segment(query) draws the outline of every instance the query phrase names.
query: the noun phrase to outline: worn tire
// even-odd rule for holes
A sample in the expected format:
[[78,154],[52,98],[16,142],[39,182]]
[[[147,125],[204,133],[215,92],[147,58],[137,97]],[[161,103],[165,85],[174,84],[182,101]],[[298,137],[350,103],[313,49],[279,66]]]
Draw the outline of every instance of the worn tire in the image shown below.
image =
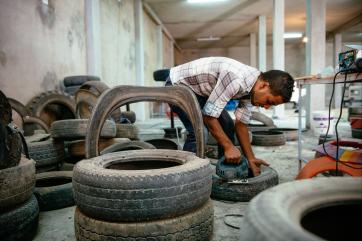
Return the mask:
[[362,129],[360,129],[352,128],[352,136],[353,138],[362,139]]
[[[88,123],[88,119],[74,119],[72,120],[62,120],[54,122],[51,126],[51,133],[53,138],[63,139],[65,140],[84,139],[86,135],[86,132]],[[100,137],[103,138],[112,138],[116,136],[116,126],[114,122],[107,120],[106,120],[102,129]]]
[[170,69],[160,69],[153,72],[153,79],[156,81],[165,82],[169,76],[170,72]]
[[28,103],[26,107],[30,110],[31,115],[42,119],[49,127],[54,120],[71,119],[75,118],[75,113],[76,107],[74,99],[69,95],[65,93],[57,91],[48,91],[42,93],[35,97]]
[[28,147],[29,155],[36,163],[36,167],[37,169],[41,167],[47,166],[51,166],[55,165],[59,163],[64,159],[65,155],[63,142],[57,142],[51,139],[45,141],[28,143]]
[[211,239],[213,228],[213,207],[212,203],[209,199],[206,203],[192,212],[172,218],[154,221],[142,222],[124,222],[118,223],[102,221],[88,217],[77,208],[75,212],[75,233],[77,240],[81,241],[90,240],[98,241],[115,240],[123,241],[146,240],[176,240],[205,241]]
[[260,175],[255,177],[249,178],[247,179],[248,183],[242,184],[229,184],[222,179],[218,175],[213,175],[212,191],[211,196],[212,198],[220,200],[227,200],[232,201],[247,202],[251,200],[255,196],[259,193],[278,184],[279,181],[277,172],[273,169],[269,167],[262,167],[262,171]]
[[96,76],[82,75],[78,75],[80,76],[69,76],[64,78],[63,81],[65,87],[72,86],[81,85],[88,81],[100,81],[100,78]]
[[252,138],[252,145],[265,146],[277,146],[284,145],[286,141],[285,135],[281,132],[271,131],[254,131],[256,132],[252,132],[253,137]]
[[45,211],[60,209],[74,205],[74,200],[72,184],[72,171],[58,171],[54,172],[49,172],[41,173],[36,175],[36,185],[34,193],[38,201],[40,210]]
[[102,150],[100,153],[102,155],[114,152],[123,151],[135,150],[152,149],[156,149],[156,147],[149,143],[141,141],[130,141],[128,142],[116,143]]
[[121,114],[121,118],[127,118],[132,124],[136,122],[136,116],[135,112],[131,111],[122,111]]
[[0,133],[1,137],[0,144],[0,169],[8,168],[16,166],[19,162],[21,158],[22,149],[23,145],[20,132],[19,131],[16,127],[12,127],[10,123],[8,126],[3,126],[3,123],[0,123]]
[[154,139],[146,140],[145,142],[152,144],[155,148],[160,149],[178,150],[180,150],[182,149],[177,143],[172,140],[164,138],[160,139]]
[[115,137],[128,138],[132,140],[137,140],[138,138],[138,136],[139,130],[137,126],[133,124],[116,124],[117,133]]
[[[50,133],[50,129],[48,125],[44,121],[39,118],[35,117],[27,116],[23,118],[24,122],[24,131],[26,130],[25,125],[30,124],[36,124],[36,125],[41,127],[46,133]],[[34,133],[24,133],[24,135],[29,136],[27,135],[31,135]]]
[[[69,142],[68,149],[68,153],[73,157],[84,157],[85,155],[85,141],[83,140],[78,140],[70,143]],[[113,138],[111,139],[100,139],[99,142],[99,148],[100,150],[104,150],[106,148],[115,144],[118,144],[118,142],[117,138]]]
[[33,195],[24,203],[16,208],[0,214],[0,240],[5,241],[28,241],[32,240],[35,235],[37,231],[38,224],[39,210],[38,204],[36,199]]
[[[314,241],[331,240],[328,238],[323,238],[311,233],[302,227],[301,223],[302,219],[306,214],[319,208],[328,207],[350,203],[362,203],[362,178],[352,177],[335,177],[323,178],[308,179],[284,183],[262,193],[253,199],[250,203],[247,210],[242,227],[243,233],[243,240],[248,241]],[[345,230],[338,225],[338,229],[344,238],[340,239],[335,237],[333,240],[351,240]],[[352,227],[352,223],[347,222],[347,229]],[[359,240],[360,232],[357,237],[353,240]],[[335,224],[335,218],[339,218],[333,216],[332,220]],[[355,226],[360,227],[357,221]],[[355,217],[360,217],[358,213]],[[332,233],[331,229],[328,233]]]
[[0,213],[5,210],[11,207],[15,206],[24,202],[30,197],[33,191],[35,184],[35,162],[24,157],[22,157],[18,166],[0,170]]
[[298,129],[292,128],[272,128],[268,130],[271,131],[275,131],[282,132],[285,136],[286,141],[294,141],[298,139]]
[[251,120],[255,120],[260,122],[269,127],[275,128],[276,127],[272,119],[267,116],[266,115],[259,112],[254,111],[250,112],[252,113]]
[[80,89],[81,85],[74,85],[76,86],[71,86],[65,87],[64,92],[72,96],[74,96],[76,92]]
[[[212,170],[208,160],[199,158],[192,153],[181,151],[152,149],[144,150],[127,151],[107,154],[78,162],[73,171],[73,183],[76,204],[84,213],[92,217],[110,221],[138,221],[159,219],[178,216],[192,211],[206,202],[210,195]],[[117,170],[105,168],[114,165],[124,164],[126,170]],[[154,164],[158,165],[156,169],[148,166]]]
[[29,111],[23,104],[16,100],[11,98],[7,98],[12,109],[16,112],[23,118],[29,115],[30,115],[30,113]]

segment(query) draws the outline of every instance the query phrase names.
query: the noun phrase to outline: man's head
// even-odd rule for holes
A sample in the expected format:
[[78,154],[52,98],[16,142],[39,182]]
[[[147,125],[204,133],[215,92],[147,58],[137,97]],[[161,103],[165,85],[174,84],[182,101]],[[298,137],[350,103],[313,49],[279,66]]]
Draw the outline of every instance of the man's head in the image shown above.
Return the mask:
[[272,70],[262,73],[261,73],[259,77],[251,91],[251,101],[254,106],[259,106],[263,107],[267,109],[271,106],[289,102],[292,95],[294,84],[294,79],[286,72],[278,70]]

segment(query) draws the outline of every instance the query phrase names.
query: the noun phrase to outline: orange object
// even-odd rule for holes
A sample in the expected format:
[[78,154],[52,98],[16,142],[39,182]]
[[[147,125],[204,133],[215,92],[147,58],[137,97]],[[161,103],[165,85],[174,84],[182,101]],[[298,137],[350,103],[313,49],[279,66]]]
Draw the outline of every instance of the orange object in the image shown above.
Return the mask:
[[350,120],[351,127],[355,129],[362,129],[362,116],[358,116],[360,117],[350,117],[349,122]]
[[[301,170],[295,180],[311,178],[314,177],[319,174],[329,171],[335,171],[336,169],[336,161],[331,158],[327,156],[323,156],[309,161]],[[339,171],[343,173],[347,174],[351,176],[362,176],[362,169],[355,169],[347,166],[341,163],[339,163],[338,168]],[[348,165],[357,168],[362,168],[362,165],[360,165],[349,162]]]

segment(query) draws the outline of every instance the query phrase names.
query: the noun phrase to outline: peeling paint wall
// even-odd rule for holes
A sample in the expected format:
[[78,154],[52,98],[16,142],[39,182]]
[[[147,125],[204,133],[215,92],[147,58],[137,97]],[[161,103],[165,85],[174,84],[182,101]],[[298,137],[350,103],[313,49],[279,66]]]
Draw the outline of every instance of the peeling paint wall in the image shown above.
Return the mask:
[[173,48],[171,48],[171,41],[164,33],[163,35],[163,66],[166,68],[170,68],[174,66],[174,60],[172,59],[172,55],[171,51],[173,51]]
[[59,1],[49,0],[49,5],[44,5],[41,0],[13,0],[9,1],[0,1],[0,88],[7,96],[12,97],[25,104],[34,96],[46,90],[60,89],[60,82],[65,76],[74,75],[86,74],[86,47],[84,15],[84,1],[63,0]]
[[100,1],[100,22],[102,66],[102,79],[108,86],[125,85],[131,85],[135,83],[135,32],[134,9],[133,0],[124,0],[120,1],[116,0],[108,0],[106,1]]
[[154,21],[144,12],[143,18],[144,20],[144,70],[145,82],[145,86],[155,86],[155,82],[153,79],[153,73],[157,68],[157,38],[156,25]]

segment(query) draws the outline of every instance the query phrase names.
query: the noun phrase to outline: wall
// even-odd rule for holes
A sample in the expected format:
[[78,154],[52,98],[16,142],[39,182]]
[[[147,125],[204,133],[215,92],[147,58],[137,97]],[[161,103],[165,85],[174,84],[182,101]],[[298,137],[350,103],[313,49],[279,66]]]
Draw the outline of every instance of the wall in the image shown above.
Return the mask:
[[25,104],[34,96],[46,90],[52,90],[59,87],[59,83],[65,76],[72,75],[86,74],[86,46],[84,16],[84,1],[63,0],[59,1],[49,0],[49,6],[42,4],[40,0],[13,0],[11,1],[0,1],[0,88],[7,96],[12,97]]
[[135,83],[135,32],[134,9],[133,0],[124,0],[120,2],[117,0],[108,0],[106,1],[100,1],[100,26],[101,52],[102,80],[111,87],[118,85],[131,85]]

